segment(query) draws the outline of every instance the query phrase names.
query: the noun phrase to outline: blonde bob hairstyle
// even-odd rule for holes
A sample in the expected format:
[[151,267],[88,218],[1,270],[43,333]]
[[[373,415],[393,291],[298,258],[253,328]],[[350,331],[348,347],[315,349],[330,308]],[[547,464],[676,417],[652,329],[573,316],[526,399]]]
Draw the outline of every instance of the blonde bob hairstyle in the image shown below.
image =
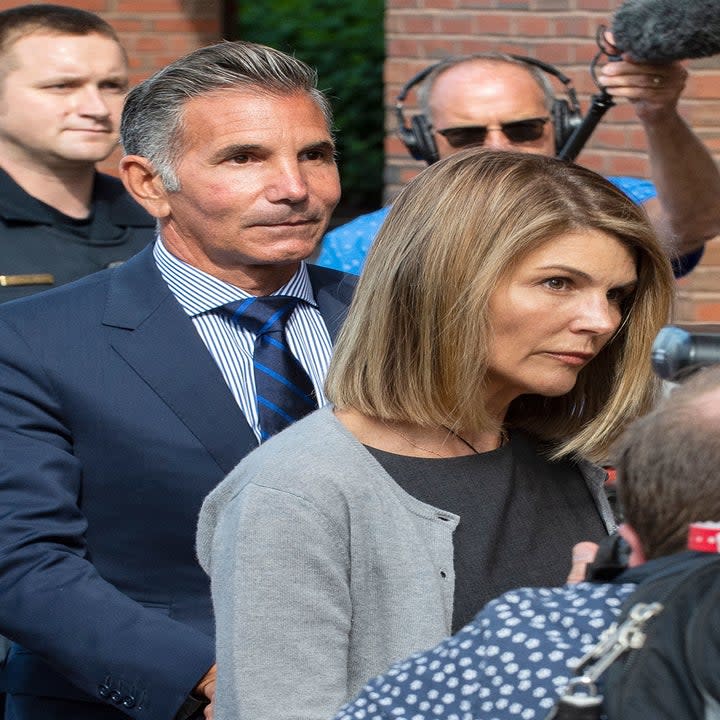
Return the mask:
[[544,243],[574,230],[595,229],[617,238],[636,258],[638,278],[637,290],[624,303],[622,325],[596,358],[581,370],[574,389],[561,397],[521,396],[511,403],[505,421],[506,428],[523,428],[546,443],[551,458],[572,455],[602,461],[627,422],[651,409],[660,385],[652,371],[650,357],[652,341],[670,314],[674,285],[670,264],[645,214],[607,180],[592,171],[540,155],[473,148],[463,151],[425,169],[399,194],[372,247],[347,318],[337,342],[326,385],[327,397],[339,408],[350,408],[373,417],[431,427],[448,426],[467,433],[498,429],[485,404],[485,381],[492,338],[492,319],[487,308],[493,291],[519,260]]

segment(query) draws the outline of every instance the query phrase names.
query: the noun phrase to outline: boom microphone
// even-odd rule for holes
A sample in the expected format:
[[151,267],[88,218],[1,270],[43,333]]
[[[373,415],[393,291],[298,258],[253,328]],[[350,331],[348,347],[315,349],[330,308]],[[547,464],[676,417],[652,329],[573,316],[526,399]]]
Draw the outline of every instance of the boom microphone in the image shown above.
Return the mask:
[[621,52],[627,52],[636,60],[660,64],[685,59],[709,57],[720,53],[720,0],[626,0],[614,14],[612,23],[613,43]]
[[652,346],[651,358],[654,371],[660,377],[667,380],[675,381],[703,367],[720,363],[720,334],[704,333],[691,333],[679,327],[670,325],[662,328],[658,334]]

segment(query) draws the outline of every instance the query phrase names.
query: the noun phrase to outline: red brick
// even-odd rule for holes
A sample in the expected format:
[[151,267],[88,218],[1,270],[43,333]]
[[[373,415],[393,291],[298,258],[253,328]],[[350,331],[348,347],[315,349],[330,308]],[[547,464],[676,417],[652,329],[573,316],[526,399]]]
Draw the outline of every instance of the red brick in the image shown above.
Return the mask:
[[476,33],[487,35],[511,35],[511,18],[507,15],[501,15],[485,13],[477,17],[473,23],[473,27]]
[[686,93],[687,97],[702,99],[716,99],[720,98],[720,79],[716,73],[708,74],[693,73],[689,75],[686,87]]
[[556,10],[561,11],[567,11],[572,9],[567,0],[534,0],[534,9],[540,11]]
[[[68,6],[90,11],[105,17],[108,11],[112,9],[112,5],[106,0],[66,0],[60,4]],[[11,5],[15,6],[22,3],[14,3]]]
[[120,35],[122,39],[126,33],[134,33],[141,32],[145,27],[145,22],[143,19],[135,18],[104,16],[108,21]]
[[617,6],[616,0],[577,0],[577,10],[613,11]]
[[713,301],[699,300],[695,300],[694,309],[693,320],[708,322],[720,322],[720,298]]
[[419,43],[415,38],[399,37],[386,41],[386,49],[389,56],[396,57],[417,55],[419,51]]
[[146,35],[136,39],[133,44],[134,50],[141,52],[151,52],[164,51],[168,49],[168,44],[166,36],[152,35]]
[[164,33],[180,32],[203,33],[213,34],[219,38],[219,21],[208,19],[179,18],[163,18],[153,19],[151,25],[153,30]]
[[517,14],[513,21],[514,30],[517,35],[529,36],[533,38],[552,37],[554,33],[549,18],[530,14]]
[[386,82],[396,83],[401,86],[405,84],[409,78],[426,67],[432,61],[418,60],[411,63],[406,63],[402,65],[390,64],[386,64],[385,69],[385,78]]
[[460,35],[467,34],[471,28],[474,19],[473,15],[465,13],[452,13],[454,14],[443,15],[436,18],[435,25],[437,32],[445,34],[453,34]]
[[463,9],[492,9],[496,8],[496,0],[458,0],[458,8]]
[[642,177],[646,177],[649,170],[647,160],[643,157],[631,155],[616,155],[611,159],[610,166],[610,174],[617,175],[624,175]]
[[410,34],[428,34],[434,32],[434,19],[432,15],[426,14],[419,14],[417,15],[407,15],[402,18],[401,23],[402,32]]
[[624,148],[628,147],[628,143],[627,132],[623,127],[599,124],[594,131],[592,135],[595,146],[609,149]]
[[178,15],[185,15],[182,3],[178,0],[117,0],[116,8],[118,12],[131,14],[136,13],[141,13],[145,15],[157,13],[166,13]]
[[563,37],[575,37],[590,38],[594,36],[595,26],[587,16],[559,16],[555,21],[555,30],[558,36]]
[[430,2],[425,2],[424,7],[435,9],[453,9],[457,7],[457,3],[456,0],[430,0]]
[[[425,54],[428,55],[431,62],[437,61],[447,57],[474,53],[476,50],[472,49],[468,49],[465,40],[457,37],[450,42],[446,40],[442,42],[438,40],[429,39],[424,44],[428,50]],[[476,45],[477,41],[473,40],[470,45]]]
[[581,164],[586,167],[597,172],[603,172],[601,160],[595,155],[591,154],[582,158]]

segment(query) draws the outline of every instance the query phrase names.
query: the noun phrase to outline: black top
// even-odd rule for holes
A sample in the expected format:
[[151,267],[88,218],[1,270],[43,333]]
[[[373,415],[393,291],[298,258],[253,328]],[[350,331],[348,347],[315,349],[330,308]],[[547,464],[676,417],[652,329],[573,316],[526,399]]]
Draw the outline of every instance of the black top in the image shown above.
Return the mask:
[[[96,174],[90,218],[83,220],[72,219],[28,194],[5,172],[0,169],[0,302],[32,294],[76,279],[122,262],[135,254],[154,239],[155,220],[129,196],[119,179],[100,173]],[[38,274],[52,276],[52,280],[23,277]]]
[[523,586],[556,586],[565,583],[571,564],[571,546],[582,540],[600,541],[607,534],[596,504],[577,466],[570,461],[550,462],[540,454],[536,443],[525,433],[515,431],[507,444],[497,450],[476,455],[442,459],[407,457],[367,447],[388,473],[404,490],[417,499],[459,516],[460,522],[453,536],[455,587],[452,631],[458,631],[491,599],[513,588]]

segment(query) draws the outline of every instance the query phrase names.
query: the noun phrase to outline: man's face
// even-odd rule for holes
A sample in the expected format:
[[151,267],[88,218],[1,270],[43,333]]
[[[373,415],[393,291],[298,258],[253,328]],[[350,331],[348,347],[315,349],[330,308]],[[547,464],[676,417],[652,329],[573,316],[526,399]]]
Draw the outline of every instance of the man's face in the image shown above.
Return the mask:
[[238,279],[244,273],[251,277],[255,266],[276,266],[293,268],[314,251],[324,232],[340,196],[339,178],[334,156],[334,145],[324,115],[311,97],[304,93],[278,96],[243,88],[218,91],[190,99],[184,106],[179,158],[175,169],[180,186],[180,191],[166,194],[166,205],[160,212],[163,240],[170,251],[187,262],[214,275],[243,286]]
[[463,63],[451,68],[440,75],[434,83],[429,101],[434,136],[440,157],[445,157],[459,151],[463,147],[453,147],[438,130],[484,126],[488,128],[483,145],[491,149],[512,150],[551,156],[555,154],[554,131],[551,121],[542,125],[542,131],[538,139],[521,142],[513,142],[499,129],[501,125],[524,120],[548,118],[550,114],[546,106],[544,94],[534,79],[523,67],[502,63],[479,60]]
[[50,167],[62,167],[70,163],[94,163],[107,157],[117,145],[120,114],[128,84],[127,67],[121,48],[110,38],[97,34],[80,36],[51,34],[42,32],[22,37],[11,45],[0,69],[5,72],[0,81],[0,153],[11,160]]

